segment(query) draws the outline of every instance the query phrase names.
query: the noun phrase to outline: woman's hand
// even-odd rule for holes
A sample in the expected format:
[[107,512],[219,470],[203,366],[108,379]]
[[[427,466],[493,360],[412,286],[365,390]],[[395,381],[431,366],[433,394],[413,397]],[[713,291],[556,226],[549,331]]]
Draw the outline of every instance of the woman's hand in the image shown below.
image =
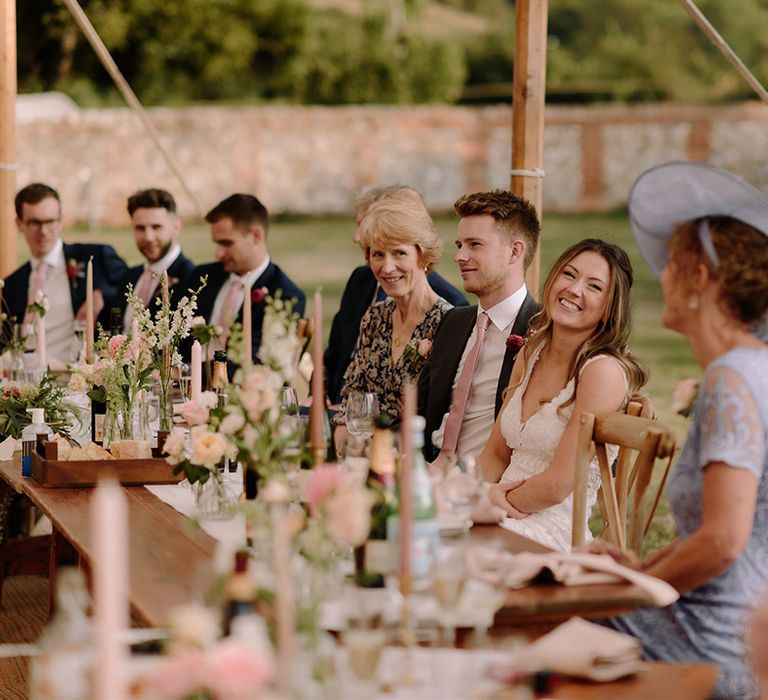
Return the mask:
[[594,540],[585,546],[584,551],[594,554],[608,554],[618,563],[629,568],[640,571],[643,570],[643,563],[634,551],[625,551],[613,544],[604,540]]
[[517,510],[507,499],[507,494],[522,484],[523,480],[518,481],[493,484],[489,487],[488,497],[492,505],[503,510],[507,517],[518,519],[523,519],[530,514]]

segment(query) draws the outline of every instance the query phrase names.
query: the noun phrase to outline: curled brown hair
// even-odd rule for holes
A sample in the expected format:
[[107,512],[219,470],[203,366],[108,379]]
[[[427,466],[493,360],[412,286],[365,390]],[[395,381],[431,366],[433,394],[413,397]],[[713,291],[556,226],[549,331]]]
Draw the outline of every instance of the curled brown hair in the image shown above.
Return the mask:
[[727,312],[743,323],[750,324],[757,322],[768,312],[768,236],[751,226],[730,217],[709,217],[709,234],[718,258],[716,267],[703,250],[698,234],[700,220],[684,222],[676,228],[669,242],[669,262],[676,266],[681,283],[692,293],[695,270],[700,263],[706,265],[717,281],[720,291],[720,300]]
[[620,246],[597,239],[589,238],[574,244],[561,254],[551,269],[544,283],[541,297],[544,301],[544,307],[532,320],[523,357],[526,367],[536,349],[552,340],[553,324],[547,308],[547,302],[552,286],[565,266],[582,252],[594,252],[604,258],[609,265],[610,279],[606,308],[592,335],[584,342],[572,358],[568,373],[568,381],[574,378],[574,392],[561,407],[565,407],[574,401],[582,368],[589,359],[598,355],[611,355],[623,366],[628,382],[628,395],[635,393],[647,382],[647,372],[641,363],[632,354],[629,347],[629,340],[632,326],[630,292],[633,281],[633,270],[628,254]]

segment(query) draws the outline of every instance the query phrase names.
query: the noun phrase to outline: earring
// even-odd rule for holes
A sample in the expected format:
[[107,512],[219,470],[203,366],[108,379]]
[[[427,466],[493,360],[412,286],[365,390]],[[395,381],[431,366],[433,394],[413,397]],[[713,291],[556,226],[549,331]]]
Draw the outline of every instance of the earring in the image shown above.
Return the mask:
[[699,306],[699,298],[695,296],[693,296],[689,298],[688,303],[687,305],[689,310],[693,311],[698,310]]

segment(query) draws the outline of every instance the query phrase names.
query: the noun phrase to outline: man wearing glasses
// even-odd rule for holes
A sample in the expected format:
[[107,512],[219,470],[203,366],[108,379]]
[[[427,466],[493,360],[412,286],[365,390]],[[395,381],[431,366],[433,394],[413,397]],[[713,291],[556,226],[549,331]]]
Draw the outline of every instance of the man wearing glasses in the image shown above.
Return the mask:
[[126,265],[111,246],[96,244],[66,244],[61,239],[61,207],[59,193],[49,186],[41,183],[33,183],[20,190],[15,199],[16,225],[26,240],[31,256],[30,260],[7,277],[2,291],[4,316],[0,342],[5,345],[13,333],[13,323],[24,323],[28,306],[41,290],[48,300],[49,309],[45,316],[47,356],[51,365],[64,364],[72,359],[75,337],[75,321],[86,321],[86,269],[89,259],[93,259],[94,303],[94,319],[105,305],[111,303],[117,291],[117,283],[127,269]]

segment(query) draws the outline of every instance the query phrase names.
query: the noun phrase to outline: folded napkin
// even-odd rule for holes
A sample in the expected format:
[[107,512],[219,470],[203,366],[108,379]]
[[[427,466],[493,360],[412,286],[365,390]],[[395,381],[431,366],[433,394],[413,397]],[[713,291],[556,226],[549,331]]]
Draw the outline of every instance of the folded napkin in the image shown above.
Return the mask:
[[675,602],[679,596],[676,590],[667,582],[618,564],[613,558],[606,554],[572,553],[553,552],[545,553],[533,553],[525,552],[514,554],[481,545],[470,550],[469,562],[474,575],[497,585],[504,585],[510,588],[520,588],[534,581],[553,581],[567,585],[587,585],[627,581],[639,587],[649,595],[650,601],[654,606],[663,607]]
[[14,451],[20,448],[20,442],[11,437],[7,437],[4,441],[0,443],[0,461],[8,461],[12,459]]
[[560,674],[602,682],[611,681],[638,671],[641,665],[642,646],[638,640],[622,633],[589,622],[575,616],[531,644],[516,651],[508,662],[492,667],[492,675],[498,678],[512,676],[516,672],[532,672],[544,670]]

